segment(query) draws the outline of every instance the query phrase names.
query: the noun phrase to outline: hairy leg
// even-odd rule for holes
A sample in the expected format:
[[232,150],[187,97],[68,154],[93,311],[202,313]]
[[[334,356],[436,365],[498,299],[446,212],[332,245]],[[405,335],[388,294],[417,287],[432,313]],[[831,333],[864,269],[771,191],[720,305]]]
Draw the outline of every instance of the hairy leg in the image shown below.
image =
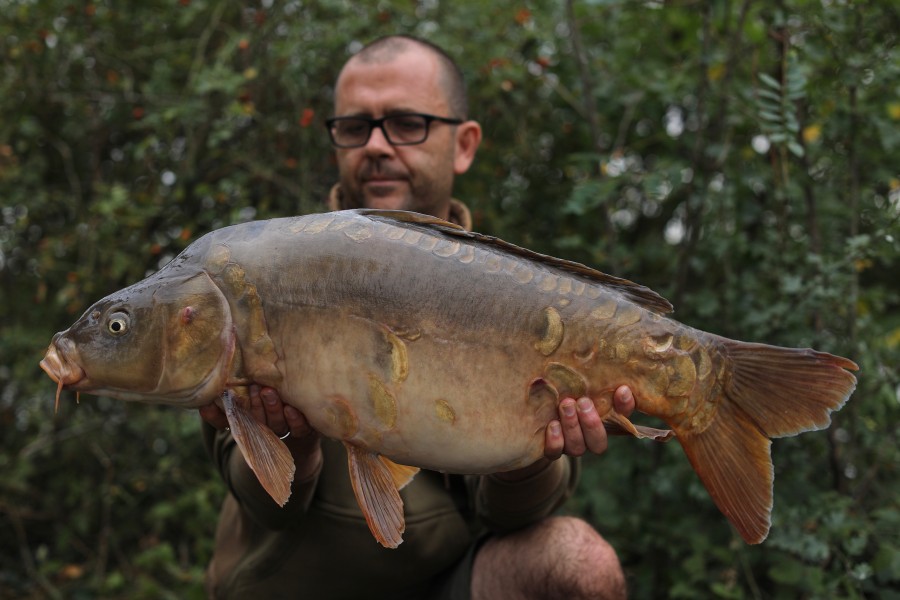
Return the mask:
[[514,600],[536,600],[564,598],[568,600],[624,599],[626,595],[624,576],[618,559],[612,547],[586,522],[570,517],[551,517],[523,530],[508,534],[489,538],[479,550],[472,567],[472,600],[493,600],[499,598]]

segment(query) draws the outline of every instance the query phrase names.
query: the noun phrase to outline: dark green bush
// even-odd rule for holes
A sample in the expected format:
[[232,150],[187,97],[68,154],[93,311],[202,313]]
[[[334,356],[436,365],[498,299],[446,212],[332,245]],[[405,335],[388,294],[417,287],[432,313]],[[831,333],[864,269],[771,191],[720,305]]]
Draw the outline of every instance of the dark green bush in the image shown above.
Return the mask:
[[54,387],[36,366],[53,333],[67,326],[93,301],[159,267],[204,231],[239,221],[320,210],[336,174],[321,120],[330,114],[334,70],[360,43],[387,33],[404,32],[431,38],[458,57],[470,79],[472,116],[482,122],[487,137],[474,169],[459,181],[458,194],[472,204],[478,229],[645,283],[673,300],[681,321],[731,337],[825,350],[851,357],[861,365],[859,389],[829,430],[775,442],[776,502],[772,535],[759,547],[745,546],[716,511],[679,448],[616,439],[605,456],[586,460],[584,481],[569,509],[592,520],[620,551],[635,598],[897,598],[900,585],[900,449],[900,309],[900,171],[900,62],[896,45],[900,21],[892,2],[590,2],[431,2],[267,1],[257,5],[196,0],[132,2],[0,2],[0,397],[0,598],[199,598],[222,489],[202,451],[195,413],[63,395],[59,414],[53,412]]

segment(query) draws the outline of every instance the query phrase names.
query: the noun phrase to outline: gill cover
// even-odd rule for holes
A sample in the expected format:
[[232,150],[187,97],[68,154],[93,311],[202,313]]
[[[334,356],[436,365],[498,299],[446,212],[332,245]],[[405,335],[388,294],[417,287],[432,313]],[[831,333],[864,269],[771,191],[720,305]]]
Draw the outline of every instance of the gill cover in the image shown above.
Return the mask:
[[199,405],[216,398],[224,388],[235,346],[230,309],[222,293],[205,272],[201,272],[177,285],[161,287],[154,295],[155,304],[165,309],[166,322],[164,326],[162,372],[157,385],[157,392],[172,398],[194,399]]

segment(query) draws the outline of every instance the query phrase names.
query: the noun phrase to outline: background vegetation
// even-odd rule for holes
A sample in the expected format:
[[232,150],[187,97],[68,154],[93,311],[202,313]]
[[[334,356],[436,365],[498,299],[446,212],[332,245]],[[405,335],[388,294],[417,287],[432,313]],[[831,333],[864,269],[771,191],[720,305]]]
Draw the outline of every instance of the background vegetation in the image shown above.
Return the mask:
[[591,519],[622,555],[634,598],[900,598],[900,424],[900,161],[900,16],[895,2],[836,0],[590,1],[572,2],[404,0],[358,3],[347,0],[233,2],[173,1],[0,0],[0,542],[0,598],[198,598],[223,489],[202,452],[195,413],[65,396],[58,415],[53,414],[54,387],[36,366],[53,332],[66,327],[94,300],[154,271],[204,231],[239,221],[322,210],[325,193],[337,175],[321,122],[330,112],[334,69],[362,43],[385,33],[405,32],[433,39],[459,58],[470,79],[472,115],[484,124],[487,139],[473,171],[460,180],[457,194],[473,205],[477,229],[648,284],[674,302],[680,321],[735,338],[822,349],[851,357],[861,365],[859,389],[829,430],[775,442],[776,502],[772,535],[762,546],[746,547],[717,512],[678,448],[616,439],[607,455],[589,461],[579,495],[568,508]]

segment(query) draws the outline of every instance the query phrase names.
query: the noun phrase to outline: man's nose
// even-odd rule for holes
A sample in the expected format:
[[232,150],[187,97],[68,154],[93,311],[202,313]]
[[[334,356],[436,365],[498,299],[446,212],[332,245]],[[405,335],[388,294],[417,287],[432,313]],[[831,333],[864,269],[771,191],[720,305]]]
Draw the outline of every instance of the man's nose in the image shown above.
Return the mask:
[[393,145],[389,143],[384,131],[381,127],[374,127],[371,132],[369,139],[365,147],[366,152],[370,154],[385,155],[391,155],[394,153],[394,149]]

